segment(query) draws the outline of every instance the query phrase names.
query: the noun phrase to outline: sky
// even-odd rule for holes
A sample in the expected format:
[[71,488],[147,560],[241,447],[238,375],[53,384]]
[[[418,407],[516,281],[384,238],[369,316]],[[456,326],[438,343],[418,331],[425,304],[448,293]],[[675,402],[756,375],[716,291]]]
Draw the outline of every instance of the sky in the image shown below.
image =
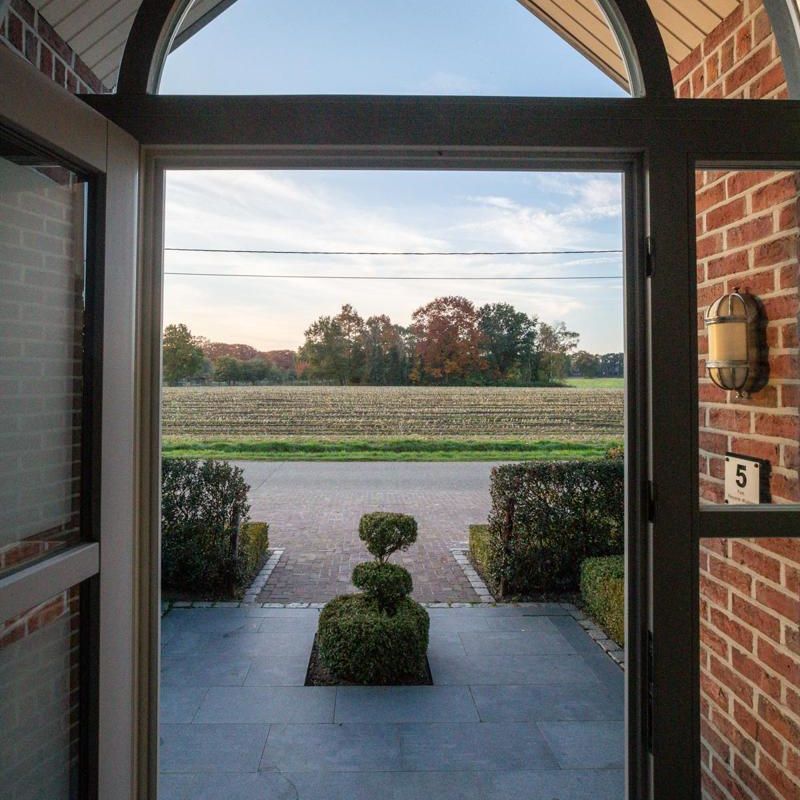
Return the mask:
[[[399,0],[393,3],[370,0],[344,0],[338,3],[241,0],[167,58],[161,93],[375,93],[624,96],[617,87],[514,0]],[[166,241],[168,248],[291,250],[406,251],[613,250],[621,248],[621,183],[618,175],[516,172],[330,171],[170,172],[167,184]],[[386,312],[396,323],[408,324],[413,310],[437,296],[459,294],[476,303],[506,302],[546,322],[562,321],[581,334],[581,348],[600,353],[623,349],[622,282],[598,277],[622,274],[621,255],[499,256],[321,256],[175,252],[166,251],[165,323],[186,322],[194,333],[216,341],[243,342],[262,350],[298,348],[308,325],[321,314],[336,314],[343,303],[351,303],[363,317]],[[584,280],[519,280],[523,277],[588,277]],[[243,274],[294,276],[274,278],[232,277]],[[227,277],[199,277],[200,272],[224,273]],[[375,276],[407,278],[403,280],[372,280]],[[190,271],[194,277],[169,274]]]

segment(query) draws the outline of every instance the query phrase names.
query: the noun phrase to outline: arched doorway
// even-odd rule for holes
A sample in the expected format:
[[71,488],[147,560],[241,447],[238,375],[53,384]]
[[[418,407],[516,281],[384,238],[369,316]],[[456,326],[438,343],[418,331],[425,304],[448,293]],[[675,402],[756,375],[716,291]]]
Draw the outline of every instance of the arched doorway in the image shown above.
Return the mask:
[[[617,165],[629,175],[628,212],[630,296],[629,349],[633,364],[630,386],[628,521],[633,531],[629,553],[637,568],[631,571],[629,637],[632,656],[629,677],[630,796],[691,797],[700,794],[700,698],[698,684],[698,542],[706,537],[790,536],[797,519],[794,509],[751,509],[745,512],[699,508],[697,496],[696,276],[692,274],[695,169],[711,165],[717,168],[795,166],[798,154],[792,141],[798,113],[794,104],[760,108],[725,103],[696,105],[675,103],[663,45],[651,16],[640,4],[620,3],[608,7],[640,96],[636,101],[549,101],[521,99],[392,98],[177,98],[153,96],[161,63],[184,4],[152,3],[137,20],[116,97],[95,99],[94,105],[136,135],[147,146],[146,198],[150,227],[144,258],[158,264],[163,169],[184,166],[291,166],[457,168],[498,165],[514,168]],[[157,359],[157,319],[143,319],[145,376]],[[146,274],[150,299],[158,298],[158,272]]]

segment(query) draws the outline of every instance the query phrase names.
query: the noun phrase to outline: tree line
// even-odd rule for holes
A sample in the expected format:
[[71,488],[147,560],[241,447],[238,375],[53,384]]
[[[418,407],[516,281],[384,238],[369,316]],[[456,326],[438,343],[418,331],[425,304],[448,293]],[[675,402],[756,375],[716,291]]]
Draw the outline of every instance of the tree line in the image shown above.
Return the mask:
[[465,297],[438,297],[414,311],[409,326],[396,325],[386,314],[362,318],[352,306],[345,303],[338,314],[318,317],[305,331],[305,341],[297,351],[260,352],[246,345],[228,345],[194,337],[185,325],[168,325],[164,338],[164,378],[169,383],[211,380],[228,384],[297,381],[332,383],[342,385],[520,385],[553,384],[571,375],[593,377],[622,375],[622,354],[594,355],[577,349],[580,336],[561,323],[548,324],[505,303],[492,303],[477,307]]

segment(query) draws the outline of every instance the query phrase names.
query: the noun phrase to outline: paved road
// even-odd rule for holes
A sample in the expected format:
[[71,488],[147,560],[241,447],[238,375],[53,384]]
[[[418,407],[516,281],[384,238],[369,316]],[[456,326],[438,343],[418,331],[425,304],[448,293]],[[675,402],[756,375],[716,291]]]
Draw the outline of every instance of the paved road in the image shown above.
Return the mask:
[[469,523],[485,522],[490,509],[489,480],[491,462],[236,462],[245,470],[245,478],[250,485],[251,518],[270,523],[270,546],[286,550],[258,601],[262,602],[323,602],[352,589],[349,578],[355,564],[369,557],[357,534],[358,520],[366,511],[387,510],[413,514],[419,525],[418,542],[407,551],[392,558],[407,567],[414,578],[414,597],[422,602],[477,601],[476,594],[453,559],[449,547],[467,541]]

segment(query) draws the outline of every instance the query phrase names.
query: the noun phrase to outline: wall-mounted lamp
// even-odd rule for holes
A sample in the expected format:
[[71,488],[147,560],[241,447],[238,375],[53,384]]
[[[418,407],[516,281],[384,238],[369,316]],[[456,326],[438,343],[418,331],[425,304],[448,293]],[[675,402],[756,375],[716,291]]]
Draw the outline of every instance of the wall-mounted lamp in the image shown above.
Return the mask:
[[740,293],[737,286],[733,293],[723,295],[710,305],[704,318],[708,335],[708,358],[706,362],[707,372],[713,383],[724,390],[736,391],[739,397],[746,397],[753,388],[758,378],[759,366],[759,307],[754,297],[746,293]]

